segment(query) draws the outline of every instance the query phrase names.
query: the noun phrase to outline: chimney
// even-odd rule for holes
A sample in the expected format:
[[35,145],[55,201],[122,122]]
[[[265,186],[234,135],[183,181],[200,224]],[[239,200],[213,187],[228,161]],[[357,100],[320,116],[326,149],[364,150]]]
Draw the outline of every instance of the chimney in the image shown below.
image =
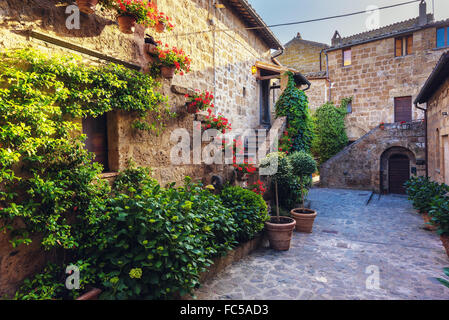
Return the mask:
[[424,26],[428,24],[427,7],[425,0],[422,0],[420,4],[419,5],[419,26]]
[[336,45],[340,44],[341,40],[341,36],[338,31],[339,30],[336,30],[333,36],[331,42],[333,47],[334,46],[338,46]]
[[297,38],[300,39],[302,39],[301,33],[298,32],[297,34]]

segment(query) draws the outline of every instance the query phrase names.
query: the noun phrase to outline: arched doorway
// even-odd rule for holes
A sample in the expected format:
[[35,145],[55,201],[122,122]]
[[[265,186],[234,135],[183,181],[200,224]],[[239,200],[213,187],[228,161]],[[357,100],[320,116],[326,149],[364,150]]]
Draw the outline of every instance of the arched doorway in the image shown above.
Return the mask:
[[407,155],[403,154],[394,154],[389,158],[388,163],[388,174],[389,192],[396,194],[405,194],[406,190],[403,184],[410,179],[410,160]]
[[416,158],[413,152],[406,148],[402,147],[392,147],[383,152],[381,157],[380,176],[381,193],[405,194],[406,192],[404,185],[405,182],[410,179],[412,168],[416,166]]

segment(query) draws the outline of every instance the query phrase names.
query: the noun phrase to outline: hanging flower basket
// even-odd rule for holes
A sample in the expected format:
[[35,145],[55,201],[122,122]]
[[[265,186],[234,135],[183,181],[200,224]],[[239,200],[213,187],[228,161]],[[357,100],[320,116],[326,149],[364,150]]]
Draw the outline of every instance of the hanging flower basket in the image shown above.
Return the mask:
[[172,66],[161,66],[160,68],[162,77],[169,79],[172,79],[174,77],[176,69],[176,66],[174,65]]
[[95,12],[95,8],[98,2],[98,0],[77,0],[76,3],[80,11],[87,14],[91,14]]
[[132,15],[121,15],[117,17],[118,22],[120,31],[123,33],[128,34],[132,34],[134,33],[137,19]]

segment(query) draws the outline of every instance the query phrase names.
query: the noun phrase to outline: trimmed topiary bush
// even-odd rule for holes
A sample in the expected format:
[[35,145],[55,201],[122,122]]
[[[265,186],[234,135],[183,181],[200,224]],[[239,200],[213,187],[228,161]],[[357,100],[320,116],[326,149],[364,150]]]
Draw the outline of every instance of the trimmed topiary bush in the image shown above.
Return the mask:
[[269,216],[267,210],[267,206],[261,195],[259,195],[252,191],[236,186],[234,187],[229,187],[224,189],[221,194],[221,198],[223,205],[232,211],[237,230],[236,239],[241,243],[253,239],[259,232],[263,230],[265,221],[269,220]]

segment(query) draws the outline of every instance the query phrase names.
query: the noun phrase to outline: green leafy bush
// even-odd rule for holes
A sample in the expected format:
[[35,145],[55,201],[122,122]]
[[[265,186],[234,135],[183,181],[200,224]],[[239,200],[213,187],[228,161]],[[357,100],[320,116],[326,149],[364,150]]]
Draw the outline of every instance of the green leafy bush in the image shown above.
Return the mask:
[[440,235],[449,235],[449,196],[441,195],[439,196],[434,196],[431,200],[430,209],[428,212],[431,218],[431,223],[437,226],[437,233]]
[[[444,278],[437,278],[438,281],[448,288],[449,288],[449,280]],[[449,268],[445,268],[443,269],[445,276],[449,278]]]
[[341,107],[336,107],[333,103],[329,102],[317,108],[313,117],[315,132],[315,134],[312,146],[312,152],[319,160],[319,164],[322,164],[335,155],[348,145],[348,139],[345,126],[345,115],[347,114],[346,103],[342,103]]
[[253,239],[259,232],[263,230],[265,221],[269,220],[269,216],[267,210],[267,206],[262,196],[257,194],[252,191],[241,188],[241,187],[236,186],[226,188],[223,190],[220,196],[224,206],[231,210],[236,226],[237,231],[236,238],[240,243]]
[[293,73],[288,72],[289,81],[287,86],[281,95],[275,106],[276,116],[279,117],[287,116],[288,126],[287,131],[290,141],[284,145],[281,144],[281,151],[299,151],[301,150],[310,151],[314,134],[312,117],[311,117],[308,104],[308,99],[305,93],[301,90],[297,88],[294,80]]
[[310,184],[311,175],[317,171],[317,166],[316,162],[312,156],[308,153],[304,151],[297,151],[288,156],[288,157],[293,169],[292,174],[295,178],[299,178],[299,185],[301,204],[305,205],[304,204],[306,195],[308,191],[308,187]]
[[[110,219],[103,227],[105,231],[102,244],[84,254],[94,257],[97,263],[98,273],[103,275],[101,284],[104,289],[102,299],[165,299],[187,294],[199,285],[199,275],[212,263],[211,258],[226,254],[235,244],[235,223],[232,213],[222,205],[219,198],[187,179],[184,188],[161,188],[158,183],[143,172],[133,168],[122,173],[115,184],[114,197],[110,199],[107,208],[110,213]],[[136,182],[138,176],[140,181]]]
[[432,181],[425,177],[414,177],[405,183],[406,190],[409,200],[411,200],[415,209],[421,214],[428,213],[432,207],[433,198],[437,198],[444,195],[449,191],[449,186]]

